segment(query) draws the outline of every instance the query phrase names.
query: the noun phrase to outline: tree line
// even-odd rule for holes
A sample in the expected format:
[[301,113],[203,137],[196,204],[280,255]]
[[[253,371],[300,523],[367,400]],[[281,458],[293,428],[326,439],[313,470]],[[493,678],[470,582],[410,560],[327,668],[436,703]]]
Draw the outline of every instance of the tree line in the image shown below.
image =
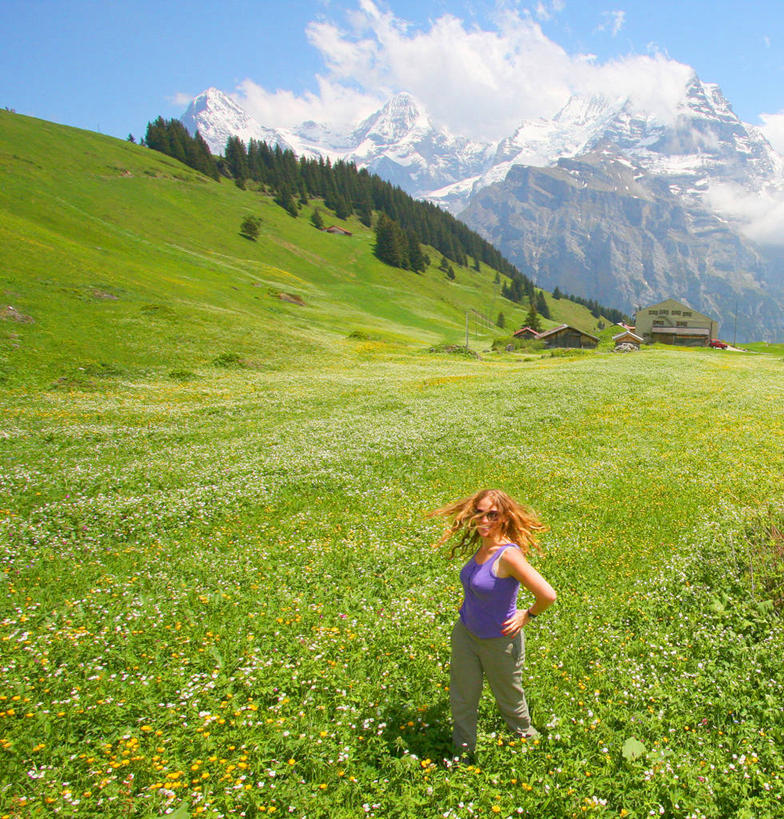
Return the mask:
[[[405,236],[412,234],[419,243],[432,246],[448,259],[461,266],[468,266],[470,256],[476,266],[482,262],[523,285],[529,280],[492,245],[450,214],[431,203],[414,199],[400,188],[363,169],[358,169],[354,163],[339,160],[333,163],[327,158],[297,157],[292,151],[251,138],[247,146],[237,137],[233,136],[227,140],[224,160],[231,175],[240,185],[249,178],[269,190],[280,204],[292,213],[313,198],[322,198],[326,207],[342,220],[355,213],[365,226],[371,226],[374,211],[384,215],[399,227]],[[405,243],[397,236],[401,251]]]
[[400,228],[407,238],[411,233],[420,244],[431,245],[445,257],[458,265],[466,266],[472,257],[476,268],[480,261],[519,282],[515,295],[529,280],[492,245],[450,214],[433,204],[414,199],[398,187],[351,163],[340,160],[334,163],[324,158],[297,157],[293,151],[252,138],[247,144],[234,135],[228,138],[223,157],[212,157],[199,132],[192,138],[179,120],[158,118],[149,124],[143,144],[175,158],[213,178],[230,177],[242,188],[250,179],[273,195],[276,201],[293,216],[314,197],[323,199],[325,206],[341,220],[355,214],[365,226],[371,226],[374,211],[385,215]]
[[[165,120],[160,116],[148,125],[142,144],[177,159],[192,168],[216,180],[219,180],[219,166],[213,157],[205,141],[197,131],[193,138],[179,120]],[[130,134],[128,140],[133,141]]]

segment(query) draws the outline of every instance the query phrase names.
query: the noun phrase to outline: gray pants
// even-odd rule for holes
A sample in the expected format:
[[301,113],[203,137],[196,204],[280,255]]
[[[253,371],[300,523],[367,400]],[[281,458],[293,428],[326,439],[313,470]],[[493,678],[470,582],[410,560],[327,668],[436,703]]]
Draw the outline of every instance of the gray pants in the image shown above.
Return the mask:
[[521,630],[514,638],[503,637],[484,639],[474,636],[458,619],[453,629],[451,638],[450,699],[453,721],[453,743],[458,753],[474,753],[476,747],[478,706],[482,690],[484,674],[487,678],[500,711],[511,730],[520,735],[526,735],[532,730],[528,707],[522,685],[522,670],[524,659],[524,638]]

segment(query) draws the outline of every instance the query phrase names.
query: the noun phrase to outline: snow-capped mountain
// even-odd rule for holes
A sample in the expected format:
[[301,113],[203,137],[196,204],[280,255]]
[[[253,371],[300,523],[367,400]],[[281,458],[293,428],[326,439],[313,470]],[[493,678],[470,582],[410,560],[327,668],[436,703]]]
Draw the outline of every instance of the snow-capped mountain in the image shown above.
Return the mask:
[[734,184],[753,192],[772,185],[780,189],[784,183],[784,161],[769,145],[759,130],[740,121],[717,85],[702,83],[694,74],[676,109],[665,116],[639,110],[630,99],[622,97],[610,100],[600,96],[573,96],[552,120],[525,121],[512,136],[500,142],[490,167],[482,174],[430,193],[429,198],[457,214],[466,207],[472,195],[487,186],[502,181],[513,166],[553,167],[559,160],[587,154],[602,148],[608,155],[631,162],[640,172],[669,180],[673,193],[687,197],[695,205],[703,203],[711,184]]
[[388,101],[383,108],[362,122],[352,134],[350,150],[345,158],[361,167],[365,167],[417,197],[425,198],[434,190],[474,175],[488,167],[492,157],[492,146],[451,135],[445,130],[434,127],[423,108],[410,94],[400,93]]
[[262,126],[232,99],[216,88],[209,88],[194,98],[180,119],[183,124],[192,136],[198,130],[213,154],[222,154],[229,136],[237,136],[246,144],[250,139],[254,139],[280,145],[284,149],[293,149],[279,131]]
[[191,133],[200,132],[214,154],[223,153],[228,136],[235,135],[246,142],[251,138],[278,145],[297,154],[354,162],[359,167],[365,167],[417,197],[426,197],[430,192],[481,172],[490,165],[494,146],[453,136],[444,130],[435,127],[422,107],[411,94],[401,93],[394,96],[380,109],[347,133],[332,129],[325,124],[309,121],[291,129],[266,127],[256,121],[233,100],[212,87],[196,97],[180,120]]
[[463,197],[467,203],[460,216],[523,270],[532,270],[540,285],[592,298],[630,311],[672,295],[718,318],[725,326],[737,326],[740,339],[784,337],[784,270],[780,261],[744,234],[745,225],[730,218],[726,210],[716,208],[719,190],[741,199],[766,191],[775,196],[784,189],[781,159],[757,130],[741,123],[717,86],[701,83],[695,76],[687,85],[677,107],[663,115],[638,110],[631,101],[575,98],[550,122],[525,123],[510,140],[499,144],[499,162],[465,191],[439,191],[441,199]]
[[410,94],[400,93],[346,134],[312,121],[290,129],[266,127],[255,121],[232,100],[213,88],[196,98],[182,119],[191,132],[198,128],[214,152],[221,152],[229,133],[278,144],[299,154],[354,161],[414,195],[442,205],[490,240],[513,262],[549,290],[555,287],[630,311],[640,305],[671,296],[687,300],[694,308],[717,315],[726,325],[737,301],[739,326],[747,328],[746,337],[784,337],[784,253],[770,253],[745,237],[743,224],[723,205],[735,199],[767,192],[784,200],[784,162],[758,130],[741,122],[717,85],[701,82],[695,73],[685,85],[677,103],[652,111],[626,97],[574,96],[554,118],[523,122],[512,135],[498,142],[470,141],[433,124],[422,105]]

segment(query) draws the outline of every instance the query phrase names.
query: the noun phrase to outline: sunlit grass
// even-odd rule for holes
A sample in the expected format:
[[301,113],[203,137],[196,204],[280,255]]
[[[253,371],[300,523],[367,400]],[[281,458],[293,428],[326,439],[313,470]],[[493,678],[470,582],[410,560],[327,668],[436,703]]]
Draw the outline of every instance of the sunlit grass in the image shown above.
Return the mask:
[[[779,408],[781,365],[775,358],[653,352],[505,364],[356,353],[322,368],[264,372],[213,367],[195,382],[150,381],[6,397],[4,406],[0,525],[5,601],[0,626],[2,661],[0,815],[155,816],[186,804],[191,815],[399,816],[544,815],[771,815],[781,799],[782,621],[750,587],[740,541],[751,513],[779,496],[784,429]],[[489,695],[482,701],[479,768],[449,765],[448,635],[460,597],[456,566],[428,547],[438,533],[423,511],[484,485],[501,486],[531,504],[550,525],[540,568],[559,592],[558,604],[527,631],[526,686],[541,740],[522,744],[506,734]],[[621,751],[632,736],[644,749],[628,760]]]

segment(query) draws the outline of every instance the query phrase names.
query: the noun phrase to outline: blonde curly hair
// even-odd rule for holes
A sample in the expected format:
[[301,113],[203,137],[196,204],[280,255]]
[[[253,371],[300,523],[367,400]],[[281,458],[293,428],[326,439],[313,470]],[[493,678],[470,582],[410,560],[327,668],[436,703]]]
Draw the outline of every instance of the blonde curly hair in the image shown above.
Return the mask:
[[483,489],[470,496],[454,502],[428,513],[428,517],[442,517],[450,521],[449,527],[434,547],[439,547],[455,536],[459,538],[452,546],[449,557],[454,558],[457,554],[474,552],[480,538],[476,526],[481,518],[476,509],[477,504],[487,498],[495,505],[499,513],[499,520],[502,536],[519,547],[524,555],[529,555],[532,549],[541,550],[534,533],[545,531],[546,527],[531,510],[526,509],[502,490],[494,489]]

